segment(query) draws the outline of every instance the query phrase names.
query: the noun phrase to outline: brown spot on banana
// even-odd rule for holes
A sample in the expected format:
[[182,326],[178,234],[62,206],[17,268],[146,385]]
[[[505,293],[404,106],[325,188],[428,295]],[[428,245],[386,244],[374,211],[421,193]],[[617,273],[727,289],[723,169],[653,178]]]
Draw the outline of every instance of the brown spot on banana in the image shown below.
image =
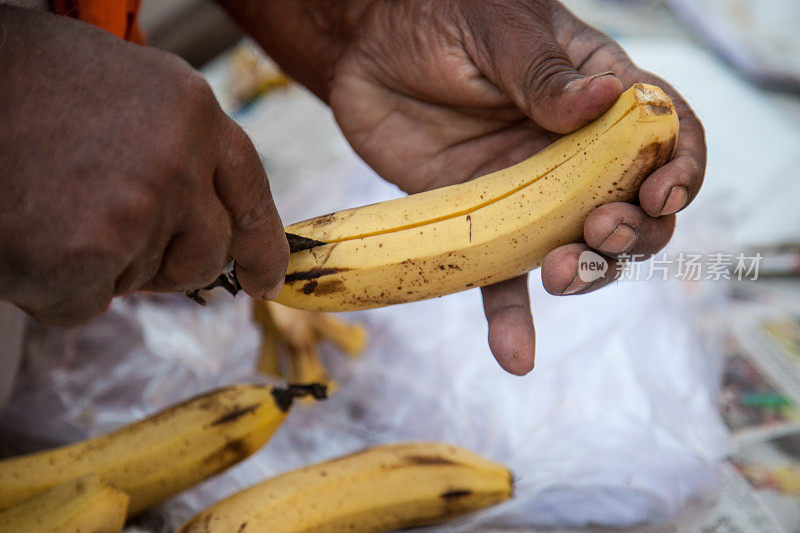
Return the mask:
[[345,291],[344,285],[342,281],[338,279],[331,279],[333,280],[322,281],[318,282],[315,286],[314,292],[318,295],[323,295],[332,294]]
[[220,417],[211,423],[211,426],[215,426],[232,422],[238,419],[247,414],[253,413],[257,409],[262,405],[260,403],[256,403],[242,408],[237,408],[226,414]]
[[323,215],[310,219],[309,218],[308,224],[312,227],[323,227],[328,225],[332,220],[337,213],[330,213]]
[[320,277],[346,271],[350,269],[338,268],[316,268],[306,271],[296,272],[286,275],[285,280],[286,283],[292,283],[297,281],[314,280]]
[[444,457],[438,456],[411,455],[404,457],[404,462],[409,465],[428,466],[457,465],[457,463]]
[[210,465],[216,465],[216,469],[219,473],[232,465],[237,463],[249,456],[252,452],[243,440],[233,440],[228,442],[222,447],[217,450],[203,460],[203,464]]
[[472,495],[474,493],[470,490],[464,489],[458,490],[451,490],[443,493],[438,496],[442,499],[449,501],[468,496]]
[[652,104],[649,104],[647,107],[650,112],[656,115],[663,115],[672,113],[674,110],[672,106]]
[[311,280],[304,285],[302,290],[304,294],[309,294],[313,293],[319,283],[315,280]]

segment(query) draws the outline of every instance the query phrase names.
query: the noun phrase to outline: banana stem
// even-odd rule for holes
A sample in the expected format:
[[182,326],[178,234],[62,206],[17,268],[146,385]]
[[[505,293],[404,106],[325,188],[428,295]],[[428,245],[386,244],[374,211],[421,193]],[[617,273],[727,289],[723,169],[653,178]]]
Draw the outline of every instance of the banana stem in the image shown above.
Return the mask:
[[288,411],[292,403],[295,398],[305,397],[309,395],[318,400],[327,399],[327,386],[319,383],[313,383],[309,384],[291,384],[285,388],[272,388],[272,394],[278,407],[283,411]]

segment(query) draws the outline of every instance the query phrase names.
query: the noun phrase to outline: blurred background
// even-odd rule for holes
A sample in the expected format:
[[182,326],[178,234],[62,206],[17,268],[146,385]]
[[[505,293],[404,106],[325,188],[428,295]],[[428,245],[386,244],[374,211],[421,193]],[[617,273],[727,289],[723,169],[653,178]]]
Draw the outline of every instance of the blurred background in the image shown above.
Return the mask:
[[[530,287],[537,330],[537,368],[523,379],[504,374],[488,351],[479,293],[471,291],[436,300],[340,316],[366,333],[366,344],[358,357],[345,356],[340,343],[320,341],[318,372],[336,382],[337,392],[326,403],[299,406],[268,446],[246,462],[144,516],[129,531],[169,531],[213,501],[273,474],[382,442],[415,439],[452,441],[510,466],[519,482],[513,501],[444,527],[440,531],[800,531],[800,31],[800,4],[794,0],[568,0],[564,3],[583,19],[618,40],[638,64],[670,81],[693,107],[706,127],[709,157],[705,184],[697,200],[679,216],[676,236],[664,252],[637,267],[612,286],[590,295],[562,299],[546,294],[536,273],[531,275]],[[25,451],[99,434],[214,386],[241,380],[277,381],[286,369],[265,367],[265,346],[270,342],[247,297],[213,292],[205,309],[182,297],[137,295],[115,301],[109,311],[85,326],[63,330],[31,325],[23,341],[26,357],[12,400],[0,416],[0,429]],[[277,69],[210,0],[143,1],[141,20],[151,45],[178,53],[205,74],[223,106],[250,134],[264,161],[278,207],[285,224],[338,209],[399,197],[400,191],[376,177],[348,147],[327,107]],[[685,265],[693,256],[702,266],[688,276]]]

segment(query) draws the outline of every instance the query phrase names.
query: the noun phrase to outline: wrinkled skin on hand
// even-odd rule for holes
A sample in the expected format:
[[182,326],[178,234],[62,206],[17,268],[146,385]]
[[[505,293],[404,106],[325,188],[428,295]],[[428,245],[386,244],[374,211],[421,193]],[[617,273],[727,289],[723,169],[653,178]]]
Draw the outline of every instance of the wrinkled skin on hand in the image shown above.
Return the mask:
[[[636,67],[618,45],[607,36],[588,27],[555,2],[508,1],[492,2],[478,0],[457,2],[376,2],[367,10],[355,38],[336,65],[331,84],[330,103],[345,135],[362,158],[384,177],[411,193],[459,182],[520,162],[563,135],[591,121],[611,106],[622,91],[639,81],[661,86],[672,96],[680,118],[680,137],[675,156],[669,164],[652,174],[641,187],[638,204],[612,203],[594,210],[584,225],[585,244],[570,244],[554,250],[543,260],[542,277],[545,288],[553,294],[587,293],[611,282],[617,273],[613,259],[620,253],[650,255],[661,249],[670,239],[675,225],[675,214],[695,196],[702,182],[706,156],[702,126],[682,98],[666,82]],[[524,374],[534,366],[534,333],[527,288],[527,275],[482,289],[491,349],[501,366],[512,373]],[[579,253],[590,248],[611,258],[606,277],[588,284],[576,277]]]
[[255,296],[273,296],[275,285],[281,283],[288,257],[288,247],[258,155],[245,133],[222,112],[210,89],[200,75],[175,56],[124,42],[86,24],[41,12],[0,6],[0,22],[2,38],[0,101],[0,167],[2,174],[0,201],[0,297],[22,307],[43,322],[62,325],[78,323],[102,311],[112,297],[139,289],[166,291],[199,288],[215,279],[232,256],[237,262],[237,273],[244,289]]

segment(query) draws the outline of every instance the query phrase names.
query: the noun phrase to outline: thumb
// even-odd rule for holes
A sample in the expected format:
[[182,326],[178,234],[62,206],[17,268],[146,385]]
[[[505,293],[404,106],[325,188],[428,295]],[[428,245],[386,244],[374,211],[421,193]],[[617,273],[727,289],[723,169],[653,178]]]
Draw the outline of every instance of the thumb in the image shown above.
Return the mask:
[[541,16],[530,16],[528,21],[524,15],[520,20],[501,31],[492,32],[486,43],[493,81],[501,88],[528,117],[547,130],[562,134],[571,132],[596,118],[613,104],[623,91],[623,85],[612,71],[586,76],[576,70],[566,52],[554,37],[549,19],[543,21]]
[[215,181],[217,193],[230,214],[232,231],[229,253],[236,263],[237,278],[246,292],[255,298],[270,299],[276,297],[282,286],[289,255],[289,248],[282,224],[270,193],[267,177],[257,152],[246,134],[229,118],[225,116],[220,155],[216,170]]

